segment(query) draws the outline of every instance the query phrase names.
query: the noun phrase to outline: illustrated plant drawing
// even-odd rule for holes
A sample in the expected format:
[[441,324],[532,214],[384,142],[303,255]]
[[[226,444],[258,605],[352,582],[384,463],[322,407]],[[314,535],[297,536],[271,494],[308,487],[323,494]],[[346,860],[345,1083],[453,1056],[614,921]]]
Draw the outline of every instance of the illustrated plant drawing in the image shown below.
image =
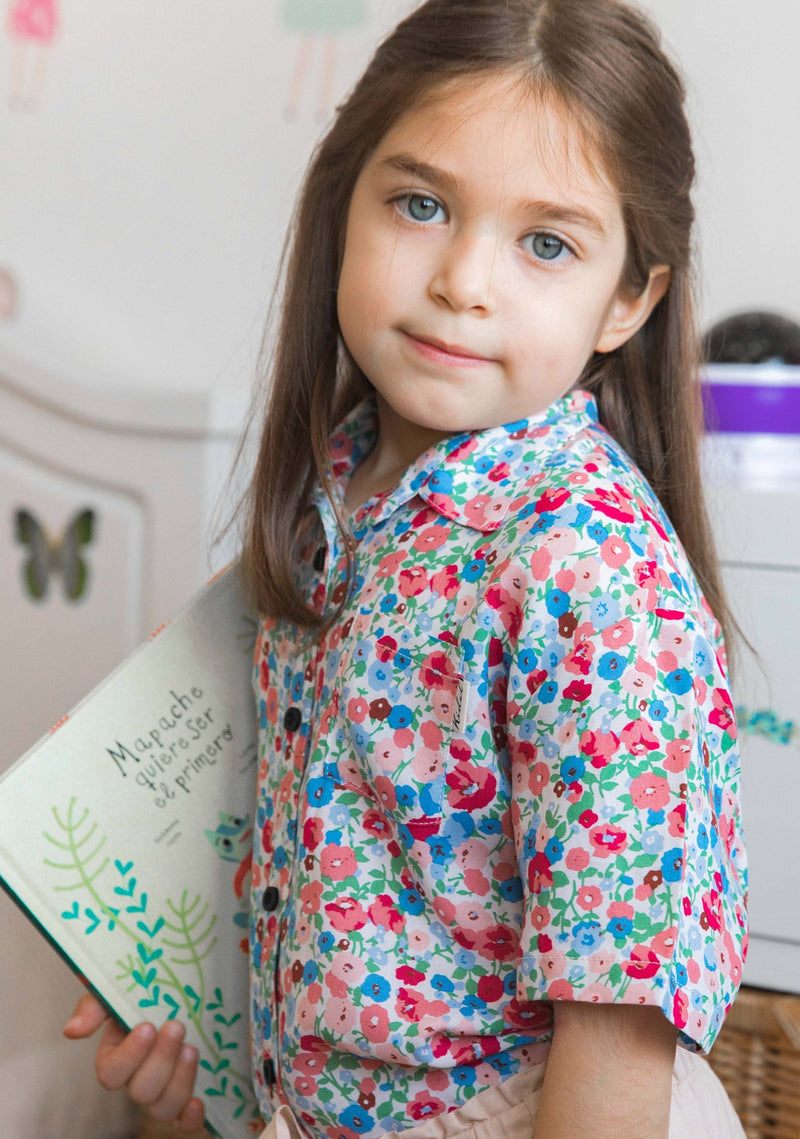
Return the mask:
[[57,834],[43,833],[49,843],[63,853],[63,860],[45,859],[45,865],[69,876],[69,881],[53,888],[66,893],[81,891],[82,897],[61,913],[63,919],[81,924],[85,935],[91,936],[103,929],[129,939],[132,950],[118,960],[117,980],[127,984],[127,992],[139,991],[138,1005],[142,1009],[160,1009],[170,1020],[179,1016],[195,1028],[201,1047],[200,1068],[205,1072],[208,1085],[201,1090],[208,1096],[229,1098],[235,1119],[258,1117],[246,1061],[237,1071],[241,1048],[232,1031],[242,1015],[226,1007],[223,993],[218,986],[208,993],[204,964],[217,942],[214,930],[217,919],[200,895],[184,890],[178,900],[167,899],[167,913],[155,913],[131,862],[112,861],[104,852],[107,837],[98,834],[98,824],[90,819],[88,808],[81,811],[73,796],[63,818],[56,807],[52,808]]

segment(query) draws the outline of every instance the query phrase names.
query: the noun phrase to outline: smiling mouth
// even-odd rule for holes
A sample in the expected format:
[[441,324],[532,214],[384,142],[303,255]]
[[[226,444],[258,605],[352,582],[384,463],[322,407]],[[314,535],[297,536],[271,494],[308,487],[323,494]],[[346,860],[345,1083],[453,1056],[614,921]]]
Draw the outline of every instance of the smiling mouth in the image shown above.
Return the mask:
[[462,366],[473,366],[493,362],[493,358],[483,356],[465,347],[446,343],[435,338],[421,337],[403,330],[403,335],[417,352],[426,358]]

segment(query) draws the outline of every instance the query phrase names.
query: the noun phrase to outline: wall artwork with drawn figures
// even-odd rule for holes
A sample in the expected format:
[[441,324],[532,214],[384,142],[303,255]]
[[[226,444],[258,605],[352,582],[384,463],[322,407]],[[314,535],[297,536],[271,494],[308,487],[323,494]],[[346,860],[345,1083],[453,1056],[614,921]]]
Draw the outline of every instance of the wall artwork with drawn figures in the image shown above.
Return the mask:
[[50,47],[59,29],[58,0],[8,0],[6,31],[11,43],[10,87],[8,94],[9,107],[15,111],[32,111],[38,108],[44,84],[47,59]]
[[77,602],[86,599],[90,575],[88,566],[82,555],[84,547],[93,542],[96,526],[96,513],[88,508],[75,512],[60,536],[54,539],[31,511],[21,508],[14,513],[14,532],[16,542],[26,548],[21,572],[23,591],[28,598],[38,602],[42,601],[48,596],[52,576],[60,575],[63,594],[68,601]]
[[315,85],[309,81],[310,95],[315,98],[317,118],[325,120],[333,109],[337,58],[337,35],[361,26],[366,20],[366,0],[283,0],[282,17],[285,28],[299,38],[285,109],[286,117],[296,117],[306,87],[308,74],[313,62],[319,70]]

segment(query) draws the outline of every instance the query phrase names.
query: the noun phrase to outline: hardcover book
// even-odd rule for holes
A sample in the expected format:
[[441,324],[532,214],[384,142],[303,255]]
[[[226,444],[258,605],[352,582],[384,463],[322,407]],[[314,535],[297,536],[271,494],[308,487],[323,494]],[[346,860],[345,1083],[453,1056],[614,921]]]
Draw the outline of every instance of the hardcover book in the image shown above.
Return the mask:
[[248,972],[248,908],[252,822],[257,760],[255,708],[250,676],[257,621],[242,594],[238,570],[234,566],[208,584],[178,617],[159,630],[0,778],[0,883],[120,1023],[129,1028],[143,1020],[181,1019],[200,1056],[195,1092],[204,1101],[208,1125],[223,1139],[246,1139],[262,1129],[250,1076]]

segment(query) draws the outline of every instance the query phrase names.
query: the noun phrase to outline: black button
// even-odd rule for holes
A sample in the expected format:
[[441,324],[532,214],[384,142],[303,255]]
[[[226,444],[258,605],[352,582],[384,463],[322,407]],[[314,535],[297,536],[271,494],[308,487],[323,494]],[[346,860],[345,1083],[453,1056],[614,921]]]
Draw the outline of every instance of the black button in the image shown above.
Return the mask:
[[263,1074],[266,1085],[271,1086],[276,1083],[275,1067],[273,1061],[269,1058],[265,1058],[263,1066]]
[[315,554],[313,560],[313,567],[317,572],[321,572],[324,568],[326,559],[327,549],[323,546],[318,549]]
[[284,729],[288,732],[294,732],[299,728],[302,722],[302,716],[299,708],[295,707],[290,707],[286,712],[284,716],[283,723]]
[[277,908],[280,897],[278,889],[274,886],[270,886],[265,889],[262,896],[262,904],[265,911],[272,912]]

